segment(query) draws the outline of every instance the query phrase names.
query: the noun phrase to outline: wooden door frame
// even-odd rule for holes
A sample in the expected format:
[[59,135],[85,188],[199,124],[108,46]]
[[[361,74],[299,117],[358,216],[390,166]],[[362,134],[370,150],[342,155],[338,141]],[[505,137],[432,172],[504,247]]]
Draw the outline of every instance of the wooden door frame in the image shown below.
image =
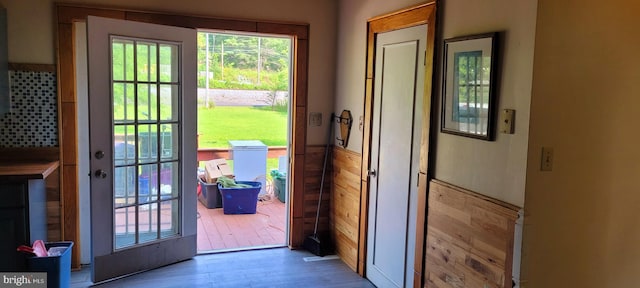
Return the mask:
[[268,21],[223,19],[207,16],[193,16],[155,12],[88,6],[80,6],[72,4],[56,4],[57,24],[56,28],[57,34],[58,110],[60,155],[61,169],[60,178],[62,210],[62,239],[75,242],[71,267],[80,268],[80,249],[79,198],[77,136],[78,132],[77,96],[75,72],[75,47],[74,22],[86,22],[88,15],[190,28],[287,35],[292,37],[293,55],[292,102],[290,152],[290,178],[289,233],[288,244],[290,248],[300,247],[304,238],[304,200],[303,196],[304,182],[304,168],[306,148],[306,125],[309,39],[309,24]]
[[424,262],[425,258],[424,248],[425,244],[425,229],[429,172],[429,133],[432,114],[431,112],[435,39],[436,2],[433,1],[373,18],[368,20],[367,43],[367,53],[363,140],[361,178],[362,191],[361,196],[358,254],[358,273],[365,277],[369,200],[370,186],[368,181],[371,159],[373,100],[376,47],[376,38],[377,34],[420,25],[427,24],[427,45],[425,59],[425,82],[423,94],[422,121],[423,130],[421,137],[419,174],[418,181],[418,203],[416,227],[416,246],[414,258],[414,287],[423,287]]

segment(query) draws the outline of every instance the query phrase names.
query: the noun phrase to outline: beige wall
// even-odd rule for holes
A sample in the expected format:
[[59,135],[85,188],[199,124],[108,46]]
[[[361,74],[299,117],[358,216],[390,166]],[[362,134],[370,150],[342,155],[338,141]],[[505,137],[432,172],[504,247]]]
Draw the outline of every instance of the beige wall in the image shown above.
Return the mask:
[[397,10],[416,5],[426,1],[400,0],[395,1],[383,0],[340,0],[339,5],[339,19],[338,42],[335,100],[334,110],[337,115],[343,110],[350,110],[354,119],[347,149],[361,154],[363,133],[358,126],[358,117],[363,116],[364,100],[365,72],[367,36],[367,20],[373,17],[389,13]]
[[24,63],[53,64],[55,59],[54,38],[55,31],[54,26],[53,2],[49,0],[28,0],[24,1],[6,0],[0,0],[0,4],[6,8],[7,12],[8,54],[9,62]]
[[[528,132],[528,125],[536,15],[536,0],[517,1],[503,0],[489,1],[441,1],[443,38],[497,31],[504,31],[503,68],[504,73],[499,85],[500,108],[516,109],[516,133],[512,135],[499,134],[495,143],[445,134],[439,134],[437,145],[435,176],[439,179],[522,207],[524,203],[524,195]],[[335,112],[338,113],[344,109],[351,110],[356,122],[353,127],[348,149],[357,152],[361,152],[362,144],[362,132],[358,128],[357,118],[363,114],[366,44],[366,23],[369,18],[421,3],[424,1],[349,0],[351,1],[340,1],[339,22]],[[440,92],[435,92],[434,97],[440,97]],[[439,67],[435,73],[441,74]]]
[[[537,0],[522,0],[452,1],[439,1],[442,38],[448,38],[497,31],[502,32],[502,75],[498,85],[499,109],[516,109],[516,127],[514,135],[498,134],[495,141],[491,142],[438,133],[436,148],[436,164],[433,170],[436,178],[519,206],[524,207],[530,106],[537,4]],[[351,0],[339,2],[339,20],[335,112],[350,109],[356,121],[363,113],[366,49],[366,27],[367,19],[424,2],[418,1]],[[362,133],[355,122],[348,149],[360,153],[362,148]],[[516,278],[519,270],[520,239],[517,234],[514,269]],[[437,56],[442,53],[442,39],[437,39]],[[436,75],[441,75],[441,66],[435,69]],[[433,96],[441,98],[439,88]],[[439,87],[440,79],[434,84]]]
[[[522,280],[528,281],[526,287],[638,287],[640,280],[640,181],[640,157],[638,123],[640,112],[640,32],[637,21],[640,4],[633,0],[618,0],[606,2],[591,0],[575,2],[569,1],[539,0],[531,112],[526,193],[526,208]],[[552,172],[539,172],[540,151],[543,146],[554,147],[554,163]]]
[[[335,56],[337,4],[335,0],[311,1],[283,0],[239,0],[231,1],[215,0],[207,1],[195,0],[165,1],[151,0],[87,0],[73,2],[85,5],[96,5],[112,7],[123,7],[144,10],[233,18],[287,21],[310,24],[309,99],[308,111],[323,113],[327,118],[333,108],[333,96],[335,77]],[[32,63],[53,64],[55,60],[54,0],[0,0],[0,5],[7,7],[8,23],[9,62]],[[321,127],[308,127],[308,144],[318,144],[325,143],[326,131],[326,120]]]
[[[473,191],[523,207],[525,187],[530,104],[537,0],[516,1],[506,0],[494,0],[490,1],[445,1],[443,6],[442,23],[442,39],[497,31],[501,32],[502,45],[498,51],[502,60],[501,68],[502,73],[497,85],[498,112],[503,109],[516,109],[515,134],[504,134],[496,133],[496,141],[485,141],[441,133],[437,135],[435,178],[469,189]],[[440,64],[436,75],[442,75],[442,69]],[[442,98],[439,88],[435,97]],[[436,87],[441,87],[440,77]]]

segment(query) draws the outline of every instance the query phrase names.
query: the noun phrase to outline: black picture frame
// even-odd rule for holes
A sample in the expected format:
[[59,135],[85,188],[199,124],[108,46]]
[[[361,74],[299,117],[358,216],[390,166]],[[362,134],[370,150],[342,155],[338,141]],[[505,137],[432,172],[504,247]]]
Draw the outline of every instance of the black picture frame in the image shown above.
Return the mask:
[[489,141],[493,141],[495,133],[495,106],[497,102],[496,97],[497,54],[498,32],[452,38],[444,40],[441,127],[441,132]]

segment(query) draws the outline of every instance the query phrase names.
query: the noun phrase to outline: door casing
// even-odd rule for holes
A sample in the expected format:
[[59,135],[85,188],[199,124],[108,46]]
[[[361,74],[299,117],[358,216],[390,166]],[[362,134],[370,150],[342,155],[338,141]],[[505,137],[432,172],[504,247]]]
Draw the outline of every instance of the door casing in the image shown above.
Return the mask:
[[291,114],[292,120],[289,164],[291,175],[288,185],[290,189],[289,224],[290,232],[287,241],[290,248],[301,247],[305,237],[304,226],[304,204],[303,191],[304,167],[306,152],[306,127],[309,39],[309,25],[252,20],[235,20],[201,16],[188,16],[155,12],[145,12],[137,10],[117,9],[101,7],[80,6],[69,4],[57,4],[57,52],[58,74],[58,118],[61,171],[60,177],[62,208],[62,238],[75,242],[72,255],[72,268],[80,268],[80,234],[79,215],[78,150],[77,146],[78,132],[76,85],[74,22],[86,22],[88,15],[190,28],[287,35],[293,38],[293,51],[292,110]]
[[365,276],[366,257],[369,197],[369,173],[371,161],[371,154],[373,119],[373,92],[376,51],[376,34],[404,28],[427,24],[427,47],[425,61],[425,75],[422,112],[422,128],[418,183],[418,203],[416,225],[416,242],[414,261],[414,280],[413,287],[423,287],[424,283],[425,233],[428,182],[431,177],[429,173],[430,135],[431,120],[435,114],[432,111],[433,70],[436,26],[436,2],[434,1],[373,18],[368,20],[367,45],[367,58],[365,92],[364,124],[361,175],[361,192],[358,255],[358,262],[357,271],[361,276]]

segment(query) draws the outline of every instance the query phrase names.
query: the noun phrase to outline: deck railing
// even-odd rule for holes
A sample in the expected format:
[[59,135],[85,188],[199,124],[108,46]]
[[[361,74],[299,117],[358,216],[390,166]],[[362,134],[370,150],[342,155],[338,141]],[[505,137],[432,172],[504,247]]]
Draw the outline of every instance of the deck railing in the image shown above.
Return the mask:
[[[229,159],[229,149],[223,148],[198,148],[197,161],[204,161],[221,158],[225,159]],[[277,158],[280,156],[287,156],[287,150],[286,146],[269,146],[268,149],[267,158]]]

